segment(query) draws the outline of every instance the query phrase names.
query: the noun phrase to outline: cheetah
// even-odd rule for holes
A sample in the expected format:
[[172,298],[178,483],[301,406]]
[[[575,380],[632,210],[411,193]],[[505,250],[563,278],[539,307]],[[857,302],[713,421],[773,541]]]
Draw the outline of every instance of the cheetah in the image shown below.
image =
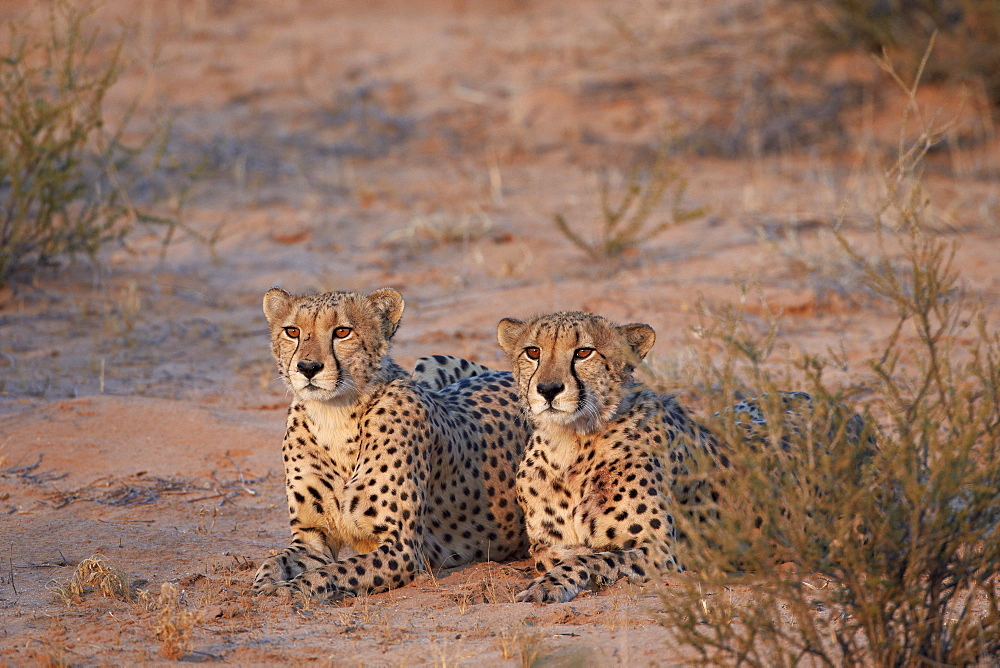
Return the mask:
[[[318,600],[385,591],[408,584],[421,569],[460,565],[474,560],[523,558],[527,553],[527,539],[513,484],[517,464],[531,434],[510,375],[472,367],[461,369],[461,359],[447,373],[459,381],[446,385],[447,374],[434,374],[437,385],[415,381],[389,357],[389,343],[401,320],[405,301],[396,290],[385,288],[370,293],[338,292],[294,296],[276,287],[265,294],[262,308],[270,326],[271,349],[281,375],[292,395],[282,448],[292,543],[263,561],[255,576],[253,590],[259,593],[303,594]],[[341,548],[351,546],[357,555],[338,560]]]
[[531,555],[540,574],[516,597],[519,602],[563,602],[573,599],[581,590],[625,577],[639,581],[666,570],[684,570],[674,550],[678,535],[674,503],[702,505],[711,491],[706,485],[690,483],[691,464],[697,459],[721,466],[727,465],[711,432],[693,421],[675,399],[638,386],[631,377],[635,366],[651,349],[656,335],[649,325],[638,323],[617,326],[601,316],[578,312],[563,312],[524,321],[507,318],[498,324],[498,341],[509,357],[520,396],[535,430],[516,476],[517,497],[525,516]]

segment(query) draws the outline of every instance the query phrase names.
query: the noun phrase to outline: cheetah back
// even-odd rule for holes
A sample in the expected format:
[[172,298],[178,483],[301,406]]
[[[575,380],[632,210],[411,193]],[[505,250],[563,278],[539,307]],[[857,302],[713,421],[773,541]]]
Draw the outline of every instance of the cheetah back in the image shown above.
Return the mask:
[[456,357],[447,355],[433,355],[418,359],[414,367],[412,378],[416,382],[438,391],[463,379],[495,371],[480,364]]

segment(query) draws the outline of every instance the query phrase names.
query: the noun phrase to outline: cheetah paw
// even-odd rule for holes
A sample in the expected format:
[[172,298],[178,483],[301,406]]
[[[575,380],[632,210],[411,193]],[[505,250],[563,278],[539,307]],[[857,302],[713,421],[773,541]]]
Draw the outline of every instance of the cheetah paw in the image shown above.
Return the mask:
[[309,595],[303,589],[300,583],[293,581],[279,581],[275,582],[265,582],[255,583],[252,590],[254,593],[262,595],[273,595],[285,598],[290,598],[303,595]]
[[266,595],[275,593],[278,583],[277,581],[269,578],[266,579],[260,578],[254,581],[251,587],[251,592],[254,594],[259,594]]
[[550,583],[540,582],[534,582],[528,588],[516,595],[515,601],[519,602],[538,603],[560,603],[569,601],[573,599],[579,591],[578,589]]

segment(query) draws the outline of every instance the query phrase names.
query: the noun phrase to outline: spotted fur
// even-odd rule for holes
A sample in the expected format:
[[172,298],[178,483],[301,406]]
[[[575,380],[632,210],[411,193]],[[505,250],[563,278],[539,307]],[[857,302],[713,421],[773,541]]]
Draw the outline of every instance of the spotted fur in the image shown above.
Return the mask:
[[819,436],[819,442],[824,444],[835,443],[839,440],[838,433],[843,428],[843,437],[848,443],[857,444],[863,442],[869,447],[861,452],[866,457],[872,455],[877,444],[871,425],[867,425],[863,417],[844,404],[836,404],[826,409],[831,413],[825,417],[827,429],[825,434],[816,434],[816,412],[811,395],[800,391],[782,391],[777,393],[777,413],[780,417],[780,430],[770,428],[764,408],[768,395],[743,399],[733,406],[711,416],[715,422],[731,421],[742,430],[745,443],[755,447],[762,447],[770,441],[774,433],[780,433],[780,447],[785,451],[790,451],[797,442]]
[[[270,326],[272,351],[280,373],[293,395],[282,445],[292,543],[264,561],[254,577],[254,591],[288,593],[299,591],[319,600],[404,586],[424,567],[452,566],[476,560],[520,558],[526,551],[527,540],[512,483],[530,431],[508,373],[485,372],[436,389],[415,381],[388,356],[389,342],[401,319],[404,303],[398,292],[387,288],[367,294],[336,292],[296,297],[276,288],[265,294],[263,308]],[[359,554],[339,560],[338,554],[347,545]]]
[[497,373],[493,369],[461,358],[445,355],[435,355],[417,359],[412,376],[415,382],[419,382],[430,388],[438,391],[465,378],[469,378],[488,373]]
[[534,434],[517,474],[517,496],[525,515],[531,554],[541,575],[516,597],[518,601],[561,602],[574,598],[581,590],[625,577],[641,580],[666,570],[682,570],[674,549],[677,533],[674,503],[702,504],[708,491],[702,484],[692,484],[688,475],[694,449],[707,454],[706,459],[719,457],[716,442],[709,432],[693,421],[673,397],[660,395],[636,385],[631,377],[635,365],[651,349],[656,335],[647,324],[616,325],[597,315],[574,312],[539,317],[526,322],[505,318],[498,326],[498,340],[510,359],[519,393],[534,425]]

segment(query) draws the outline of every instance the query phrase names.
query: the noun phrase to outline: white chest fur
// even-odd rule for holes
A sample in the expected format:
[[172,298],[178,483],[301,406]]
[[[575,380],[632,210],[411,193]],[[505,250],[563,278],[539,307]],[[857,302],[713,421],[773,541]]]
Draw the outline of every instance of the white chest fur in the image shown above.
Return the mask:
[[349,474],[356,464],[358,448],[359,426],[357,418],[352,416],[354,409],[353,405],[322,401],[304,402],[311,432],[316,439],[318,445],[334,462],[339,470],[344,474]]
[[536,476],[535,482],[541,489],[544,507],[538,518],[542,522],[546,517],[557,524],[563,540],[568,545],[585,545],[587,532],[583,516],[587,490],[584,489],[585,477],[582,473],[586,463],[580,459],[586,445],[584,437],[570,429],[546,427],[541,434],[542,442],[535,445],[538,466],[547,470],[544,475]]
[[542,437],[543,442],[540,446],[544,453],[546,458],[553,470],[561,476],[565,476],[570,468],[577,460],[581,451],[581,436],[571,429],[547,426],[544,431],[540,430],[536,432]]

